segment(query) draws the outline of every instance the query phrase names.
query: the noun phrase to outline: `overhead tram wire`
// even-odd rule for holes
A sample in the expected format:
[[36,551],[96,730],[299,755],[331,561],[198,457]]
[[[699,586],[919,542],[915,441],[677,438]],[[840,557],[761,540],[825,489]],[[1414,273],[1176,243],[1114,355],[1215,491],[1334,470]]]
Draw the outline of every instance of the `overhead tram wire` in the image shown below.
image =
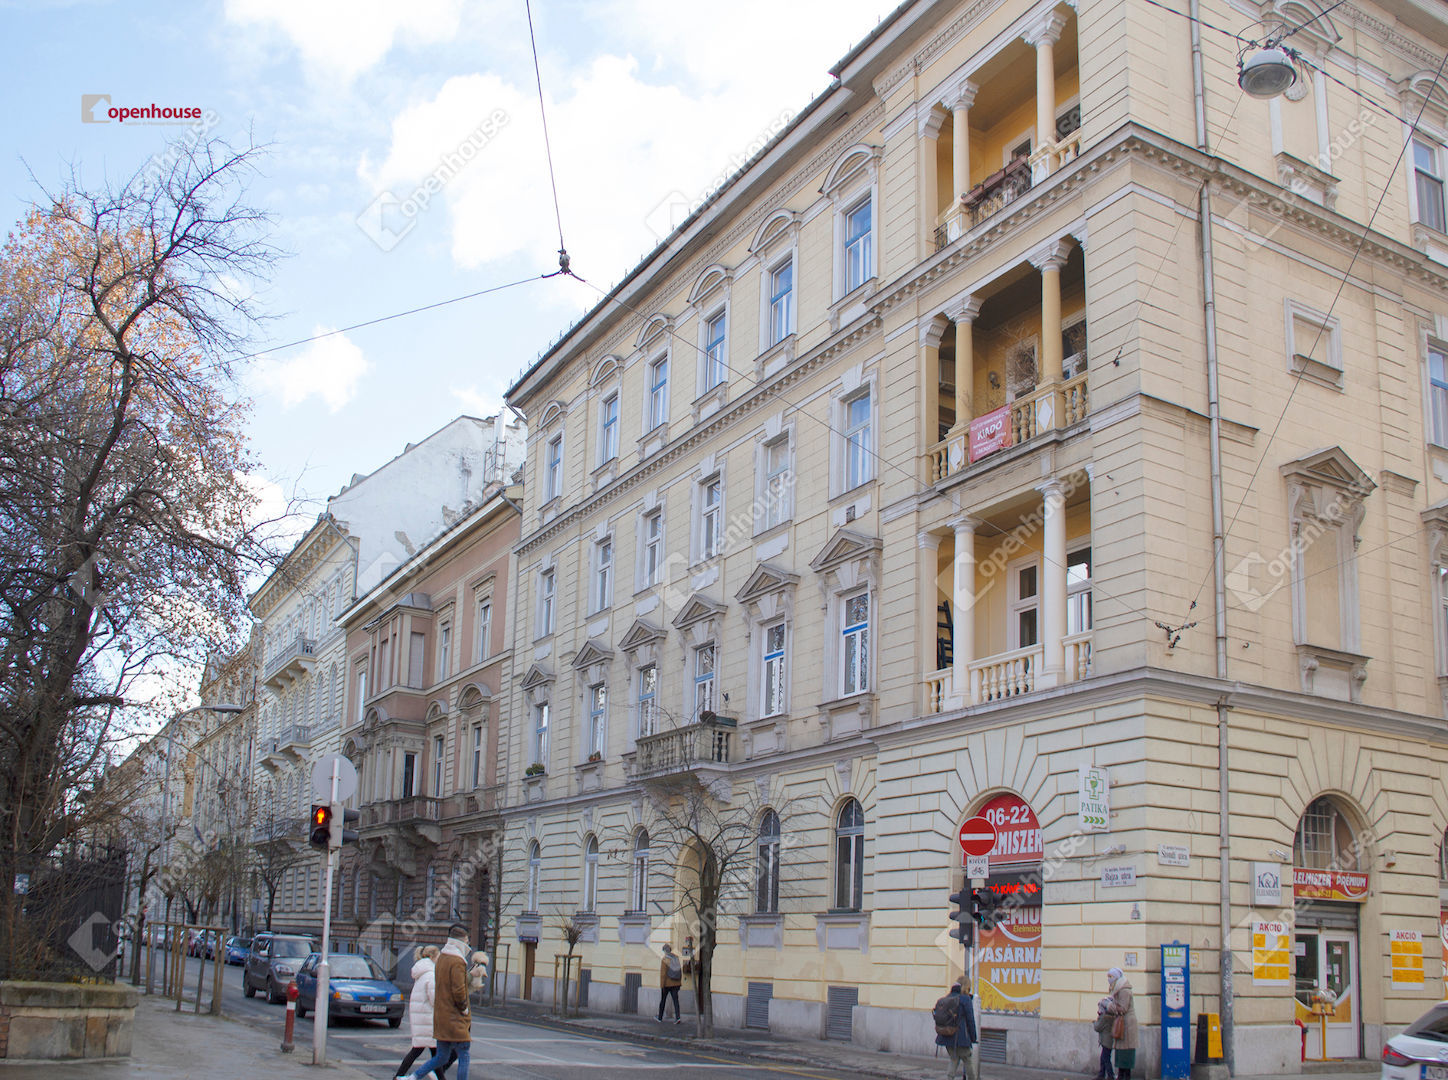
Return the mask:
[[1292,36],[1319,19],[1323,18],[1331,12],[1344,4],[1348,0],[1337,0],[1332,5],[1311,18],[1305,20],[1273,40],[1278,45],[1287,38]]
[[564,240],[557,186],[541,78],[541,74],[531,9],[531,0],[525,0],[525,9],[528,24],[530,44],[532,54],[545,149],[559,240],[558,256],[560,271],[565,274],[570,273],[570,261]]
[[[922,484],[912,470],[890,459],[871,446],[867,453],[872,459],[904,476],[915,488],[915,494],[937,494],[934,489]],[[787,408],[788,413],[802,416],[821,426],[831,434],[844,437],[844,433],[828,420],[814,415],[805,409],[802,402],[791,401],[778,391],[768,391],[764,391],[781,401]],[[606,301],[610,301],[639,318],[646,318],[643,312],[580,275],[575,271],[569,270],[568,275],[596,292]],[[1124,609],[1150,621],[1156,622],[1153,615],[1115,595],[1093,580],[1092,588],[1099,591],[1104,597],[1121,605]],[[763,388],[763,382],[758,376],[735,368],[726,361],[724,365],[726,370],[748,381],[750,388]],[[696,343],[678,334],[671,326],[664,330],[673,341],[681,342],[702,356],[707,356],[707,352]],[[981,524],[996,530],[995,535],[1008,536],[1012,532],[987,522]],[[1042,561],[1056,562],[1047,557],[1043,549],[1041,553]]]
[[[1435,74],[1433,83],[1425,95],[1409,132],[1400,149],[1347,266],[1342,273],[1331,303],[1306,355],[1312,357],[1321,341],[1323,334],[1342,295],[1390,190],[1399,167],[1403,161],[1428,103],[1438,86],[1448,62],[1446,52]],[[1239,499],[1238,505],[1223,535],[1223,547],[1237,522],[1274,441],[1283,423],[1305,373],[1304,367],[1294,373],[1291,389],[1253,471]],[[1188,614],[1195,608],[1211,570],[1204,576],[1188,609]]]

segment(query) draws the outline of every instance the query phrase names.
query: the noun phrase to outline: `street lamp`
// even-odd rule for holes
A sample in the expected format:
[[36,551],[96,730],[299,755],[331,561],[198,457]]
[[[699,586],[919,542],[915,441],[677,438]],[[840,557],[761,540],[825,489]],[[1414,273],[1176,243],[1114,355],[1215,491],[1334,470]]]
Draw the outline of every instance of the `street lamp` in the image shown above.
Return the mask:
[[1269,42],[1266,46],[1239,56],[1239,87],[1249,96],[1259,99],[1271,99],[1286,91],[1296,82],[1297,74],[1293,51]]

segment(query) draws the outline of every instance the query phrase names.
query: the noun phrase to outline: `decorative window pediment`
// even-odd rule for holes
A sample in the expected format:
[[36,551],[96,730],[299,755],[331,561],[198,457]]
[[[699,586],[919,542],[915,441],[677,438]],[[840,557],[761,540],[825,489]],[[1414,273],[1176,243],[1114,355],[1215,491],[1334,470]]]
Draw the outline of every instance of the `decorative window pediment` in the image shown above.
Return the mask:
[[877,561],[883,543],[879,538],[868,537],[841,527],[809,564],[818,573],[833,570],[848,562],[862,560]]
[[539,421],[540,430],[548,427],[566,415],[567,407],[563,402],[556,400],[551,402],[544,408]]
[[686,603],[674,620],[672,625],[678,629],[683,630],[721,615],[727,610],[726,605],[711,600],[696,592]]
[[618,374],[621,368],[621,360],[615,355],[610,354],[603,357],[594,368],[589,385],[598,386]]
[[625,653],[634,653],[648,646],[656,644],[666,636],[665,630],[641,618],[637,618],[620,641],[619,646]]
[[799,231],[801,214],[781,208],[768,216],[758,229],[749,249],[751,253],[757,254],[774,246],[776,242],[785,241],[792,243]]
[[1438,79],[1434,71],[1424,70],[1402,79],[1397,85],[1399,96],[1406,116],[1416,116],[1420,109],[1428,116],[1437,120],[1441,126],[1448,121],[1448,90]]
[[843,152],[829,171],[820,190],[821,194],[831,197],[839,193],[839,189],[857,182],[867,176],[872,180],[877,171],[882,152],[880,147],[864,143],[858,143]]
[[656,338],[671,331],[674,323],[673,317],[658,313],[654,313],[645,323],[635,343],[635,348],[644,349],[654,342]]
[[688,301],[691,305],[696,304],[708,297],[722,286],[727,287],[732,281],[732,271],[720,264],[713,264],[705,269],[699,276],[688,297]]
[[1319,450],[1282,466],[1280,470],[1289,487],[1289,516],[1294,523],[1306,521],[1349,522],[1353,531],[1353,544],[1357,544],[1360,538],[1356,534],[1365,513],[1364,500],[1378,485],[1338,446]]
[[765,597],[785,592],[792,592],[799,581],[799,576],[764,562],[758,566],[735,595],[735,599],[742,604],[752,604]]
[[591,684],[603,681],[607,673],[607,668],[614,656],[613,650],[607,648],[595,640],[591,639],[583,645],[571,664],[575,671],[582,672],[587,682]]
[[554,675],[539,664],[533,664],[525,674],[521,682],[521,688],[530,704],[540,704],[548,701],[554,679]]

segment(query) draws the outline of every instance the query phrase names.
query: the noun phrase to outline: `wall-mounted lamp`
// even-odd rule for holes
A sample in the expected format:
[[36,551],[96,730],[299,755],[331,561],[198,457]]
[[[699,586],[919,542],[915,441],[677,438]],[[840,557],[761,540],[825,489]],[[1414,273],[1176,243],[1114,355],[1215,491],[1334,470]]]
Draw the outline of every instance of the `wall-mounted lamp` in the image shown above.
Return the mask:
[[988,380],[989,386],[993,389],[998,389],[1000,385],[1000,379],[997,372],[992,371],[988,373]]
[[1107,849],[1103,854],[1105,856],[1111,856],[1125,854],[1126,850],[1126,844],[1117,844]]
[[1282,862],[1290,861],[1291,855],[1286,851],[1279,848],[1274,848],[1269,850],[1269,854]]
[[1397,861],[1396,851],[1391,850],[1386,850],[1381,854],[1386,868],[1391,868],[1395,866]]

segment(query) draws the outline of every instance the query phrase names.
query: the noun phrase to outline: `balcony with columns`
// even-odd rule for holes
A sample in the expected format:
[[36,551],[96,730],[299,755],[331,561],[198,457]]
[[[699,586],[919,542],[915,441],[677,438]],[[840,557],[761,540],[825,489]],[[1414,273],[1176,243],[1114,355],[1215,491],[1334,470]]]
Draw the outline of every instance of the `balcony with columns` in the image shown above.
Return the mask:
[[1080,681],[1092,675],[1092,556],[1090,544],[1090,485],[1086,472],[1077,472],[1039,484],[978,514],[952,520],[948,529],[921,535],[918,571],[922,587],[920,640],[934,644],[920,684],[923,716],[994,704]]
[[1070,163],[1080,154],[1079,69],[1076,14],[1064,5],[1041,16],[986,60],[972,60],[921,122],[921,154],[927,234],[938,252]]
[[1049,244],[1000,276],[983,292],[959,298],[922,328],[920,344],[926,415],[924,426],[926,483],[949,488],[1014,455],[1006,451],[1081,431],[1090,409],[1084,263],[1080,247],[1066,237]]

